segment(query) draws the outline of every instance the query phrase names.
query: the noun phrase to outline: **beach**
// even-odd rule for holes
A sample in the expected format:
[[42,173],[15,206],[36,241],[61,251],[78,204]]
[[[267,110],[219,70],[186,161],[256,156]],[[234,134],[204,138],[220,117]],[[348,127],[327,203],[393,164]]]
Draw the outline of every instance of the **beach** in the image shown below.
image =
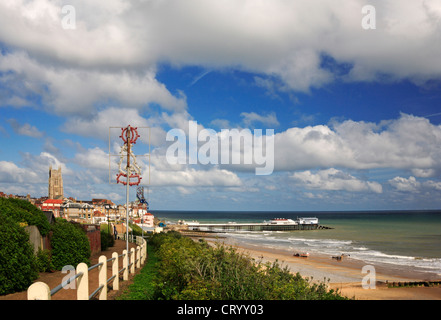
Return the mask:
[[287,266],[291,272],[295,273],[299,272],[303,277],[308,278],[313,282],[325,282],[330,289],[338,289],[341,294],[349,298],[357,300],[441,300],[441,286],[425,287],[405,287],[389,288],[388,285],[394,282],[405,282],[441,280],[439,276],[435,273],[420,272],[410,269],[401,269],[380,265],[374,265],[376,281],[375,288],[368,284],[369,289],[363,288],[362,283],[363,278],[369,274],[361,272],[362,268],[367,264],[362,261],[354,259],[350,257],[344,257],[341,261],[337,261],[330,256],[325,255],[313,254],[306,258],[298,257],[294,257],[292,253],[282,250],[251,245],[233,243],[230,239],[220,238],[216,240],[211,238],[205,240],[209,243],[213,245],[217,242],[233,247],[257,261],[268,262],[272,262],[276,261],[283,266]]
[[[182,220],[216,224],[247,223],[256,223],[282,217],[295,220],[299,217],[315,217],[319,219],[319,225],[330,229],[286,231],[215,230],[206,240],[212,242],[219,241],[245,251],[255,260],[265,262],[278,260],[282,265],[286,266],[294,273],[299,273],[315,282],[325,282],[331,289],[338,289],[346,297],[365,300],[441,300],[441,286],[437,284],[417,284],[420,286],[399,286],[398,282],[403,283],[441,280],[441,211],[408,210],[410,211],[374,211],[304,212],[236,211],[232,212],[218,211],[183,212],[175,211],[157,212],[171,224]],[[367,282],[368,286],[362,286],[363,279],[370,278],[375,273],[375,289]],[[294,252],[309,252],[309,258],[293,257]],[[345,254],[340,262],[331,258]],[[367,267],[367,272],[362,273],[363,267]]]

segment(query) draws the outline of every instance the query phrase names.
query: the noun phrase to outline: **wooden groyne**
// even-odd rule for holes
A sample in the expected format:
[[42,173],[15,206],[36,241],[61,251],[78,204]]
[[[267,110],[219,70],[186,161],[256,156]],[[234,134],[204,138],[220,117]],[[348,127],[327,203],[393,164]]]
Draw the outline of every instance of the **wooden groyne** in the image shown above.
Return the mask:
[[437,280],[433,281],[424,281],[404,282],[387,282],[387,286],[390,288],[409,287],[432,287],[441,285],[441,280]]
[[220,233],[212,232],[194,231],[183,230],[179,230],[180,233],[184,236],[196,238],[225,238],[225,236],[222,236],[218,234]]
[[318,229],[333,229],[335,228],[320,225],[319,224]]

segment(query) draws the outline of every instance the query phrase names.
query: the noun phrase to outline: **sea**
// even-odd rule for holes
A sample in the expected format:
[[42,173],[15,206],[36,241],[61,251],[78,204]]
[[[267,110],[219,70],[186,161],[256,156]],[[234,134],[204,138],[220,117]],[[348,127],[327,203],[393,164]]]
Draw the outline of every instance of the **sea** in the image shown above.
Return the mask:
[[334,256],[344,254],[367,263],[380,264],[397,268],[409,268],[417,271],[434,273],[441,275],[441,211],[384,211],[306,212],[297,211],[293,212],[235,211],[159,211],[151,210],[155,217],[165,220],[166,224],[174,224],[181,220],[188,222],[195,221],[202,223],[223,223],[234,222],[241,223],[262,222],[277,218],[295,219],[299,217],[318,217],[320,225],[332,228],[328,229],[297,231],[230,231],[221,235],[238,244],[292,252],[301,251]]

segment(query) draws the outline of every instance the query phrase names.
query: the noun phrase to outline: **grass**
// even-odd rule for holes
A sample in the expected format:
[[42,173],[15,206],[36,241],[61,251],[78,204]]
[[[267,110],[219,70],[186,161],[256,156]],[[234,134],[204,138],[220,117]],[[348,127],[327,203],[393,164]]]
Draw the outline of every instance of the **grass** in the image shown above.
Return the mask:
[[157,274],[157,262],[158,260],[152,247],[148,246],[148,257],[147,262],[142,269],[139,274],[134,277],[133,284],[128,287],[116,300],[152,300],[153,298],[154,289],[152,285],[153,281],[152,282],[153,277]]

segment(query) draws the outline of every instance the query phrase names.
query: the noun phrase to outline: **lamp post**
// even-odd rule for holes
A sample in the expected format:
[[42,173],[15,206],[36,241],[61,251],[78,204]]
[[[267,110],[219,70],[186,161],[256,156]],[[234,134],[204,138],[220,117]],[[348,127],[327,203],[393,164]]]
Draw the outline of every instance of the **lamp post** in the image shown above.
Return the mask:
[[[129,265],[129,234],[128,230],[129,226],[129,187],[132,185],[138,185],[143,177],[140,177],[140,169],[136,162],[136,158],[131,149],[132,145],[136,143],[136,141],[139,136],[137,129],[129,125],[125,128],[121,128],[122,132],[120,137],[125,142],[120,152],[119,172],[117,175],[117,183],[121,183],[126,186],[126,239],[127,261],[127,265]],[[126,153],[126,168],[125,172],[122,167],[122,163],[124,159],[124,150]],[[130,178],[137,178],[137,181],[130,182]],[[120,180],[121,177],[126,177],[125,181]],[[130,161],[131,157],[133,158],[133,162]]]

